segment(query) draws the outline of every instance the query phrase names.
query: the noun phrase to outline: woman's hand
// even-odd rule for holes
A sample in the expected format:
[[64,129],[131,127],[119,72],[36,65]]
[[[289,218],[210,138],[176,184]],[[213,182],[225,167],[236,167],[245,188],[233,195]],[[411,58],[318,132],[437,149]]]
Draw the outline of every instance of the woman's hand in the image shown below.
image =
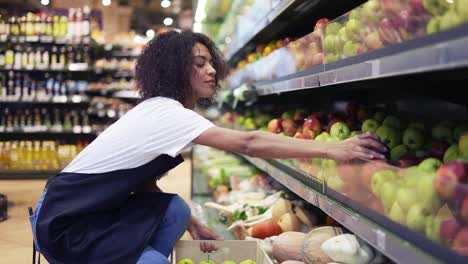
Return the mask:
[[372,159],[385,159],[385,155],[381,154],[387,152],[388,150],[380,140],[378,136],[374,134],[370,133],[367,133],[352,137],[336,143],[335,147],[331,147],[328,153],[329,158],[337,160],[342,160],[365,159],[367,160]]
[[[224,240],[222,237],[218,235],[210,229],[205,225],[193,217],[192,216],[192,220],[188,228],[188,230],[194,240]],[[208,242],[201,242],[200,245],[200,249],[204,252],[211,252],[217,250],[217,246],[213,244]]]

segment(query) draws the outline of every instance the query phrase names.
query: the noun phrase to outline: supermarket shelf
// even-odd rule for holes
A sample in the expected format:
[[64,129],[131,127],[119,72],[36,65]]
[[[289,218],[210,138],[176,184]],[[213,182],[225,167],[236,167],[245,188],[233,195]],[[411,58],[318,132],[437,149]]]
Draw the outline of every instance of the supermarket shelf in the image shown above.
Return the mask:
[[6,68],[4,67],[0,68],[0,71],[4,71],[23,72],[33,73],[37,72],[38,73],[55,72],[59,73],[60,72],[66,72],[87,73],[93,71],[92,67],[88,67],[81,64],[77,64],[75,65],[71,65],[68,67],[63,68],[59,69],[46,68],[42,69],[26,69],[22,68],[20,69],[10,68]]
[[465,48],[468,44],[468,37],[465,35],[468,29],[468,25],[464,25],[454,29],[423,37],[364,54],[321,66],[302,72],[283,77],[276,80],[257,82],[254,85],[259,95],[267,95],[298,90],[316,88],[333,85],[361,81],[386,78],[445,71],[450,70],[464,68],[468,67],[468,50]]
[[[311,176],[288,167],[295,173],[286,172],[283,168],[288,166],[278,160],[266,160],[242,155],[242,157],[258,168],[266,172],[286,187],[300,196],[305,200],[320,208],[326,213],[338,221],[344,226],[373,246],[385,255],[398,263],[466,263],[466,258],[456,254],[449,249],[439,245],[412,231],[391,221],[387,218],[353,201],[323,185],[321,192],[316,180],[314,185],[304,184],[304,178],[313,178]],[[303,175],[297,178],[298,173]]]
[[88,45],[91,41],[90,37],[79,38],[75,38],[71,39],[67,37],[42,36],[8,36],[4,35],[0,37],[0,44],[42,44],[65,45]]
[[48,179],[48,177],[55,175],[61,172],[59,171],[61,170],[0,170],[0,179]]
[[0,138],[3,140],[69,140],[73,141],[88,140],[92,140],[96,137],[96,133],[84,133],[62,132],[0,132]]
[[283,0],[264,17],[258,21],[252,28],[252,30],[248,33],[246,33],[242,39],[235,40],[231,46],[231,52],[226,52],[225,56],[225,60],[228,61],[238,52],[250,41],[266,27],[283,12],[293,3],[298,0]]
[[16,105],[37,105],[41,106],[52,105],[56,106],[61,105],[68,105],[81,106],[79,105],[87,106],[89,103],[89,98],[86,96],[74,95],[76,96],[60,96],[49,98],[46,100],[28,100],[24,99],[16,100],[10,100],[0,99],[0,104],[6,107]]

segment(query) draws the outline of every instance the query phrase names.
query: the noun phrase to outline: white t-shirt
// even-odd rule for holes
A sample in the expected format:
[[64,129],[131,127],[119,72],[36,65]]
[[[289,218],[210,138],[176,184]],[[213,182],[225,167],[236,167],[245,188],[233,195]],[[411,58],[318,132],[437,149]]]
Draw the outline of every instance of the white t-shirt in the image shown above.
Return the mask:
[[165,154],[175,157],[185,149],[191,147],[194,139],[209,128],[214,126],[211,122],[192,110],[185,108],[178,101],[164,97],[156,97],[144,101],[136,106],[109,127],[102,133],[75,158],[62,172],[87,173],[101,173],[124,169],[136,168],[151,161],[160,155]]

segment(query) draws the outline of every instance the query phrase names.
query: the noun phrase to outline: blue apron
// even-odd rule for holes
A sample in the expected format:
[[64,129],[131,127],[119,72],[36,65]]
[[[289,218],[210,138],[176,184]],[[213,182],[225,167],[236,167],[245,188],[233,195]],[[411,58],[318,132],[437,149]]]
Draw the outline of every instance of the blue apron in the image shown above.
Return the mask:
[[166,210],[174,194],[154,192],[134,192],[137,186],[145,181],[164,174],[184,161],[180,155],[175,158],[165,155],[161,155],[150,162],[140,167],[97,174],[67,173],[61,173],[54,177],[47,186],[47,192],[37,216],[37,221],[35,226],[36,240],[41,252],[50,263],[97,263],[101,264],[112,263],[135,263],[165,215]]

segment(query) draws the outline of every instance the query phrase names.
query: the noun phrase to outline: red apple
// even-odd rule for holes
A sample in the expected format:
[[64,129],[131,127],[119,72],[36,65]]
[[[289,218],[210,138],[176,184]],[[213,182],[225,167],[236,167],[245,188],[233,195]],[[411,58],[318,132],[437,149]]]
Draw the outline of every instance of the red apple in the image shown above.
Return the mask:
[[406,1],[396,0],[383,0],[382,2],[381,0],[382,8],[383,10],[388,13],[396,13],[402,10],[404,7]]
[[462,226],[461,225],[455,218],[450,218],[442,221],[440,225],[440,239],[443,241],[451,241],[457,234]]
[[314,31],[320,29],[320,28],[328,23],[329,23],[329,19],[325,18],[322,18],[318,20],[315,25],[314,30]]
[[460,215],[463,220],[467,223],[468,223],[468,197],[467,195],[464,199],[460,209]]
[[277,118],[270,120],[267,126],[269,131],[277,134],[281,132],[282,131],[281,120],[282,119],[275,119]]
[[463,256],[468,256],[468,227],[464,227],[457,233],[453,241],[453,247],[452,247],[454,251]]
[[311,135],[307,134],[308,133],[303,133],[298,131],[298,132],[295,133],[294,138],[307,139],[312,139]]
[[402,40],[398,32],[394,27],[388,18],[384,18],[379,25],[378,31],[381,39],[384,43],[389,44],[402,42]]
[[303,112],[297,111],[294,116],[294,121],[295,121],[297,125],[302,125],[303,121],[304,123],[305,117],[305,113]]
[[444,164],[437,170],[435,179],[434,186],[437,192],[443,199],[450,200],[458,200],[463,193],[461,193],[461,184],[465,183],[468,176],[468,170],[467,165],[460,161],[452,161]]
[[305,120],[303,126],[303,132],[306,133],[309,131],[314,131],[316,135],[320,134],[322,132],[322,128],[321,123],[317,117],[313,116],[308,116]]
[[423,0],[409,0],[409,4],[413,13],[416,15],[418,15],[422,13],[426,13],[426,10],[423,5]]
[[285,132],[291,135],[294,135],[297,131],[297,126],[293,119],[288,118],[287,119],[283,119],[281,123],[281,126],[283,130],[283,132]]

